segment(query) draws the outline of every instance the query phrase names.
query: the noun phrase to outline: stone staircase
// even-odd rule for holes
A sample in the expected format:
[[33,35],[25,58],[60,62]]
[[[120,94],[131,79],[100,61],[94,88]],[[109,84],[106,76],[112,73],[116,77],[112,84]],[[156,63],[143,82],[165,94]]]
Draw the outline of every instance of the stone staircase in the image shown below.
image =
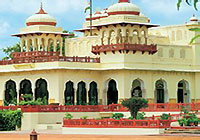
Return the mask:
[[200,127],[193,127],[195,128],[191,127],[193,128],[186,128],[182,129],[176,128],[169,129],[164,131],[164,134],[200,134]]

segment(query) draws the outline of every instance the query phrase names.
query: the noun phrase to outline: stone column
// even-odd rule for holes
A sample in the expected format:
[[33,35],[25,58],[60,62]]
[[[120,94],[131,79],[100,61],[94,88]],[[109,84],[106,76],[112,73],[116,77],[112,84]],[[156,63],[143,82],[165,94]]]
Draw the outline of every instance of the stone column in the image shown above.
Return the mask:
[[125,43],[126,37],[127,36],[122,36],[122,43]]
[[119,42],[119,37],[117,35],[116,40],[116,44],[120,43]]
[[101,38],[101,45],[104,45],[104,40],[105,39]]
[[16,81],[16,86],[17,98],[17,103],[19,103],[19,99],[20,95],[19,97],[20,92],[19,94],[20,86],[20,82],[18,81]]
[[36,47],[36,40],[34,39],[32,39],[32,43],[33,51],[35,51]]
[[145,42],[146,46],[148,42],[148,38],[146,37],[145,37]]
[[41,39],[42,38],[38,38],[38,42],[37,51],[41,51],[40,48],[42,44]]
[[21,39],[20,42],[21,52],[23,52],[24,43],[24,39]]
[[110,45],[110,39],[112,38],[108,37],[108,45]]
[[44,44],[44,51],[48,51],[48,39],[45,39]]
[[53,45],[53,51],[56,52],[57,48],[57,40],[54,40]]
[[141,44],[141,38],[142,37],[138,36],[138,42],[136,43]]
[[26,40],[26,52],[29,52],[30,46],[30,41],[28,40]]
[[63,39],[60,39],[59,43],[60,41],[59,45],[60,43],[60,56],[63,56]]

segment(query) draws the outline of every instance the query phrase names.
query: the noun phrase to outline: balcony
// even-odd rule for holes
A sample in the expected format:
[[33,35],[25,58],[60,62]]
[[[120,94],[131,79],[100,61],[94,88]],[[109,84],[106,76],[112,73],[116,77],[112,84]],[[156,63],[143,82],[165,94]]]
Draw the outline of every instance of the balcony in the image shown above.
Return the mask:
[[32,63],[49,62],[53,62],[57,61],[62,62],[73,62],[90,63],[100,63],[100,58],[98,58],[84,57],[72,56],[74,57],[63,56],[59,56],[59,52],[45,52],[39,51],[41,52],[32,51],[34,52],[21,52],[13,53],[12,55],[13,59],[11,60],[4,60],[0,61],[0,65],[20,64],[25,63]]
[[152,45],[140,44],[127,44],[123,43],[121,44],[114,44],[108,45],[92,46],[92,54],[93,52],[96,56],[97,54],[99,55],[102,51],[105,55],[108,52],[116,53],[114,52],[119,51],[121,53],[129,53],[127,52],[132,51],[134,55],[137,51],[143,52],[142,53],[143,55],[146,51],[147,52],[152,55],[156,53],[157,51],[157,45],[153,45],[152,43]]

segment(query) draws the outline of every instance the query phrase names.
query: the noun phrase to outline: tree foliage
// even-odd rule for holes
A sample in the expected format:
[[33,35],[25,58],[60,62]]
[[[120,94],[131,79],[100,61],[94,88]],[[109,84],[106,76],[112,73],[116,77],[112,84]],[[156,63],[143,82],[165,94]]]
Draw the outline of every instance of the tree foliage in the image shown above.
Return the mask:
[[22,112],[19,110],[11,111],[13,110],[1,110],[0,113],[0,131],[12,131],[16,129],[16,125],[19,128],[21,128],[21,124]]
[[133,117],[135,120],[140,109],[147,107],[148,107],[148,101],[146,99],[139,97],[133,97],[129,99],[123,101],[122,104],[123,106],[128,108],[130,112],[132,117]]
[[197,9],[197,4],[200,0],[178,0],[177,7],[179,11],[181,4],[181,3],[185,1],[187,4],[191,6],[192,4],[194,7],[196,11]]
[[3,60],[12,59],[12,53],[16,52],[20,52],[21,51],[20,44],[21,43],[18,43],[12,46],[9,46],[5,48],[4,47],[2,51],[6,54],[6,57],[3,58]]

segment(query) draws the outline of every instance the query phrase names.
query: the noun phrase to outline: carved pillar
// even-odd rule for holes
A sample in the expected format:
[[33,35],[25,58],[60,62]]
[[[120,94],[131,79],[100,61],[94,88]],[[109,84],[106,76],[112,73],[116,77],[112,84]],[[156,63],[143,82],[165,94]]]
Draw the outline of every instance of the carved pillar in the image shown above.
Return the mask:
[[108,45],[110,45],[110,39],[112,38],[108,37]]
[[63,54],[63,39],[61,38],[59,42],[60,42],[60,56],[64,55]]
[[35,51],[36,47],[36,40],[34,39],[32,39],[32,43],[33,51]]
[[104,40],[105,39],[101,38],[101,45],[104,45]]
[[44,51],[47,51],[48,49],[48,39],[45,39],[44,44]]
[[122,43],[125,43],[126,39],[126,36],[122,36]]
[[145,37],[145,42],[146,46],[148,42],[148,38],[146,37]]
[[51,40],[49,38],[48,42],[48,46],[47,50],[50,51],[51,47]]
[[21,51],[22,53],[23,51],[24,43],[24,39],[21,39],[20,43]]
[[119,42],[119,37],[117,35],[116,40],[116,44],[120,43]]
[[127,43],[132,44],[133,37],[131,36],[129,36],[129,42]]
[[29,52],[30,46],[30,40],[26,40],[26,52]]
[[40,49],[42,44],[41,40],[42,39],[38,38],[38,42],[37,51],[42,51]]
[[16,81],[16,86],[17,98],[17,103],[19,103],[19,98],[20,98],[19,94],[21,93],[19,93],[20,87],[20,82],[18,81]]
[[56,52],[57,48],[57,40],[54,40],[53,45],[53,51]]
[[138,44],[141,44],[141,37],[138,37]]

